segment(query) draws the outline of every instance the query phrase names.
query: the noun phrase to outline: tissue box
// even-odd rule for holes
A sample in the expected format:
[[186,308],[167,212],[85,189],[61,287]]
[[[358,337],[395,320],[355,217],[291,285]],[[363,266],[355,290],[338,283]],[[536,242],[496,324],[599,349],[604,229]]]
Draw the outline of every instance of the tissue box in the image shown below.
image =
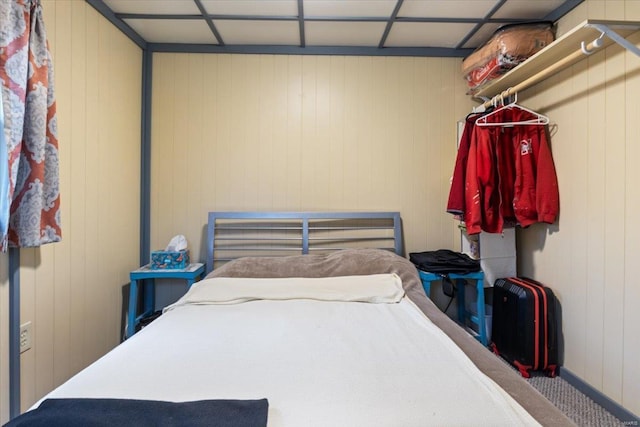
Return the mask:
[[159,250],[151,252],[151,262],[150,269],[185,269],[189,264],[189,251],[187,250],[175,251],[177,252]]

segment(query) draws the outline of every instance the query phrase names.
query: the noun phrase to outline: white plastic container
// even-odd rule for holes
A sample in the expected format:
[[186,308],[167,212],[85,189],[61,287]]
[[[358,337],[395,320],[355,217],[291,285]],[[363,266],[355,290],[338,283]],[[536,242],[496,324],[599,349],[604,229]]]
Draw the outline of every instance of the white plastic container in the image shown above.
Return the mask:
[[496,279],[501,278],[517,276],[517,266],[516,251],[515,228],[507,228],[500,234],[496,234],[481,232],[479,235],[470,237],[464,232],[462,232],[461,246],[462,252],[467,254],[473,258],[480,259],[481,267],[485,275],[485,287],[492,287]]
[[[485,321],[486,333],[488,342],[491,342],[492,314],[492,306],[485,303]],[[473,316],[477,317],[477,306],[476,302],[474,302],[468,306],[467,311]],[[469,322],[469,327],[477,333],[479,333],[479,326],[473,322]]]

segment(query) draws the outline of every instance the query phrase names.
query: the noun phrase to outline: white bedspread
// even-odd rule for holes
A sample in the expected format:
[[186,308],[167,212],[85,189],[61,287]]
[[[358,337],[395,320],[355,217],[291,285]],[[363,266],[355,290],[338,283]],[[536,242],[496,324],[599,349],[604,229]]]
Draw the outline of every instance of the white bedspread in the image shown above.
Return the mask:
[[[349,301],[354,298],[347,289],[353,289],[361,302],[366,285],[348,286],[367,279],[351,278],[339,283],[316,279],[242,279],[240,299],[215,285],[229,286],[231,282],[204,281],[157,320],[53,392],[47,397],[112,397],[182,401],[206,399],[254,399],[266,397],[269,401],[269,426],[368,426],[497,426],[538,425],[536,421],[492,381],[478,370],[462,352],[406,297],[397,297],[397,276],[374,278],[376,292],[386,289],[392,297],[386,302],[370,303]],[[267,289],[272,284],[278,295],[289,287],[308,287],[298,299],[269,298]],[[330,299],[308,294],[309,288],[319,288],[335,290]],[[221,298],[227,303],[205,304]]]

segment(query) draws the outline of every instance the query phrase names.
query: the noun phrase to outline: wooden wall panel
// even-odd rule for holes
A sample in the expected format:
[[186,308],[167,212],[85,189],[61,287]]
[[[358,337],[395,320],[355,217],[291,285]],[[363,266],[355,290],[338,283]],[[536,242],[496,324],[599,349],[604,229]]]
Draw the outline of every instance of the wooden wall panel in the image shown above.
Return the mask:
[[[604,165],[605,171],[605,195],[604,213],[606,220],[604,232],[606,237],[604,248],[605,254],[605,288],[603,304],[604,317],[603,342],[604,353],[603,358],[603,392],[617,401],[622,401],[622,360],[623,318],[624,260],[626,230],[625,215],[625,174],[626,116],[624,112],[625,100],[625,92],[624,77],[625,69],[623,49],[617,47],[606,51],[605,73],[606,85],[605,113],[603,117],[606,124],[605,155]],[[637,63],[640,67],[640,57]]]
[[[73,165],[74,172],[73,176],[86,176],[92,168],[87,165],[86,159],[89,152],[87,145],[83,143],[83,137],[88,134],[88,126],[91,122],[88,107],[90,103],[86,92],[80,91],[71,91],[71,99],[68,104],[67,109],[69,116],[76,118],[69,124],[71,137],[68,152],[68,163]],[[76,2],[72,6],[70,16],[71,24],[69,54],[73,60],[73,66],[68,77],[75,86],[86,88],[90,80],[88,70],[89,59],[87,53],[87,46],[91,46],[91,37],[86,34],[87,19],[90,14],[84,7]],[[67,203],[68,221],[71,228],[68,235],[70,259],[83,259],[86,249],[87,231],[92,226],[85,221],[85,202],[90,199],[91,191],[85,186],[77,186]],[[91,276],[87,273],[86,262],[81,265],[77,265],[69,270],[69,283],[84,284],[73,288],[74,298],[70,298],[69,311],[69,319],[78,319],[87,318],[91,312],[87,306],[86,289],[84,285]],[[80,352],[74,352],[66,355],[69,363],[68,370],[72,372],[77,372],[89,363],[89,359]],[[85,342],[85,327],[83,323],[71,321],[68,330],[71,337],[82,337],[80,342]],[[58,47],[58,51],[64,50]]]
[[[71,371],[70,364],[69,350],[72,342],[70,309],[72,289],[70,280],[71,266],[71,247],[68,243],[55,247],[55,257],[66,261],[55,263],[52,273],[54,286],[52,299],[54,310],[51,323],[56,327],[51,335],[52,343],[52,357],[46,353],[42,354],[43,360],[50,358],[51,368],[52,377],[51,382],[58,385],[68,378]],[[67,2],[56,5],[55,16],[55,33],[50,41],[52,52],[56,59],[55,65],[55,89],[61,93],[72,93],[73,80],[72,47],[72,2]],[[73,101],[57,103],[56,107],[59,117],[72,117]],[[60,169],[60,188],[71,188],[71,168],[64,167]],[[73,122],[69,120],[59,120],[58,125],[58,131],[60,135],[72,135]],[[61,165],[70,164],[71,150],[60,150],[60,161]],[[64,202],[61,206],[61,218],[68,218],[70,211]],[[48,392],[48,382],[43,382],[38,394]],[[47,247],[54,248],[54,244]]]
[[[569,216],[572,220],[569,225],[571,230],[569,237],[571,252],[571,261],[572,269],[567,269],[560,265],[556,271],[563,272],[563,281],[569,286],[565,293],[567,303],[564,309],[566,318],[580,318],[587,319],[587,308],[588,294],[584,290],[584,285],[590,279],[588,256],[588,243],[592,238],[589,233],[584,232],[589,228],[588,215],[587,216],[590,189],[585,185],[591,172],[588,168],[571,168],[565,180],[575,190],[569,193],[564,192],[562,196],[562,212],[569,208]],[[565,120],[570,124],[561,126],[567,129],[564,133],[572,142],[566,149],[572,151],[576,162],[587,164],[590,155],[589,150],[584,148],[588,143],[589,130],[583,123],[584,118],[588,115],[589,104],[585,101],[576,103],[570,108],[566,108]],[[585,327],[565,337],[565,360],[571,360],[577,366],[584,370],[586,356],[585,348],[592,340]],[[573,76],[571,80],[573,93],[583,94],[588,92],[587,60],[572,68]],[[554,148],[559,148],[560,144],[554,144]],[[583,146],[579,151],[573,148]],[[567,153],[567,157],[572,155]]]
[[604,345],[603,341],[604,315],[603,299],[604,295],[605,271],[604,257],[605,253],[605,230],[606,220],[603,208],[605,201],[605,170],[602,161],[605,157],[606,143],[604,123],[601,119],[595,121],[595,117],[603,117],[605,113],[605,99],[603,91],[591,88],[604,85],[604,52],[599,52],[587,60],[589,64],[587,72],[587,78],[589,82],[590,92],[587,102],[588,106],[588,114],[584,119],[589,133],[588,138],[588,162],[585,166],[589,172],[586,184],[589,189],[587,197],[587,229],[589,236],[588,246],[587,283],[586,291],[587,297],[587,318],[583,320],[591,338],[587,343],[585,354],[587,361],[583,378],[598,388],[602,388],[602,378]]
[[[640,311],[637,306],[640,299],[640,282],[637,272],[638,254],[640,254],[640,224],[637,219],[640,211],[640,193],[638,183],[640,179],[640,169],[637,164],[640,157],[640,128],[637,123],[640,116],[640,99],[632,94],[640,93],[640,72],[637,63],[640,59],[628,51],[625,55],[627,75],[635,74],[634,78],[625,79],[625,96],[624,115],[626,125],[625,144],[626,156],[624,160],[626,175],[624,181],[624,185],[626,196],[624,210],[624,219],[626,234],[624,241],[623,261],[624,265],[623,291],[621,307],[622,315],[622,368],[623,382],[621,391],[623,404],[628,407],[632,407],[636,414],[640,413],[638,402],[640,402],[640,364],[636,362],[640,359],[640,344],[638,340],[638,333],[640,329]],[[635,2],[632,16],[637,20],[640,19],[640,2]],[[629,39],[640,46],[640,33]]]
[[[83,35],[86,41],[83,51],[78,52],[77,60],[84,61],[84,70],[85,90],[78,92],[77,97],[83,99],[85,104],[85,117],[84,138],[92,144],[82,144],[82,136],[78,143],[84,148],[72,152],[80,157],[84,149],[84,155],[76,160],[79,174],[84,171],[82,175],[85,184],[76,197],[72,198],[71,203],[76,200],[78,204],[71,214],[74,227],[83,227],[71,231],[79,239],[77,249],[86,251],[84,265],[77,268],[75,273],[83,284],[76,289],[76,305],[77,314],[86,317],[86,326],[79,332],[82,342],[89,348],[99,348],[100,338],[96,333],[102,313],[97,316],[90,315],[93,311],[89,304],[96,299],[99,282],[91,279],[98,270],[99,261],[96,254],[99,249],[98,227],[91,226],[90,218],[98,220],[100,201],[102,195],[90,190],[98,187],[98,178],[97,170],[100,160],[97,143],[101,130],[98,125],[101,113],[101,109],[98,101],[101,97],[99,92],[98,75],[100,66],[98,45],[99,35],[97,31],[90,31]],[[86,8],[84,14],[85,26],[92,28],[98,28],[100,21],[99,15]],[[91,354],[79,354],[75,363],[86,366],[91,360]],[[80,34],[74,36],[74,40],[84,33],[80,20],[78,31]],[[82,223],[84,227],[77,224]]]
[[[555,290],[562,304],[565,367],[618,403],[636,414],[640,413],[640,370],[632,360],[640,360],[640,344],[636,338],[640,316],[632,301],[637,302],[640,292],[635,269],[639,230],[632,212],[638,212],[640,194],[637,190],[638,131],[637,126],[640,110],[636,96],[640,83],[640,58],[614,45],[605,50],[595,53],[572,67],[525,92],[521,98],[521,102],[550,116],[556,127],[552,143],[560,187],[561,209],[559,224],[552,226],[535,226],[518,233],[519,274],[532,276],[548,284]],[[562,20],[558,26],[560,34],[587,18],[640,20],[640,8],[636,1],[587,1]],[[638,45],[640,34],[636,33],[631,39]]]
[[404,217],[408,251],[456,246],[459,239],[452,217],[444,212],[455,155],[456,122],[468,113],[472,104],[464,92],[464,80],[458,75],[459,59],[314,56],[154,54],[152,174],[152,248],[162,248],[175,234],[185,234],[196,257],[203,260],[203,230],[208,210],[400,210]]
[[[138,266],[140,145],[141,50],[84,2],[69,0],[43,0],[45,25],[54,62],[58,133],[60,149],[61,214],[63,226],[63,241],[33,249],[22,249],[20,257],[21,323],[32,321],[33,347],[21,355],[21,408],[26,409],[48,392],[119,343],[122,333],[122,292],[128,281],[128,272]],[[8,421],[8,326],[3,317],[0,326],[0,422]],[[8,301],[7,255],[0,254],[0,311],[6,313]]]

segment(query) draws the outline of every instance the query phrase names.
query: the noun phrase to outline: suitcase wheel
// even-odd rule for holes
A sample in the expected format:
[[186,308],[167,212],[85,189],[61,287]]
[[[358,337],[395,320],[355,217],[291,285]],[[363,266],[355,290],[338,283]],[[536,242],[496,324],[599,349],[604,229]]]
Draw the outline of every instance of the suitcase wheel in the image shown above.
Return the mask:
[[514,360],[513,365],[518,369],[520,373],[523,378],[530,378],[530,371],[532,368],[532,366],[522,364],[516,360]]
[[555,365],[549,365],[545,370],[546,377],[555,378],[557,374],[557,366]]
[[499,356],[500,354],[495,343],[491,343],[490,348],[491,350],[494,354]]

